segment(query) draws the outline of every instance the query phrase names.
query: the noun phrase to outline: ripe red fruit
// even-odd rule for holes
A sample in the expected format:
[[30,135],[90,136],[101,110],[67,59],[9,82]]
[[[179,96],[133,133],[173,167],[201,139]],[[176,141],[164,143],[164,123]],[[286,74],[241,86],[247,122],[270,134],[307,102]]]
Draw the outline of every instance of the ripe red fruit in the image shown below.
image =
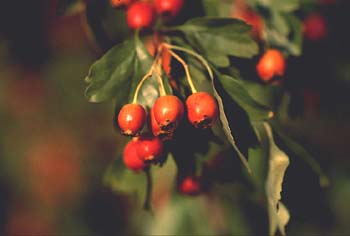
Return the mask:
[[134,0],[110,0],[110,4],[114,7],[119,7],[125,5],[123,6],[127,6]]
[[305,19],[303,23],[303,32],[306,38],[313,41],[317,41],[322,39],[326,36],[327,32],[327,24],[325,19],[322,15],[318,14],[314,13],[316,14],[312,14]]
[[162,155],[163,151],[163,144],[161,140],[157,137],[151,136],[143,136],[145,137],[140,137],[138,140],[137,153],[140,159],[144,161],[150,161],[154,160],[158,158]]
[[159,125],[161,129],[162,130],[170,132],[174,131],[183,117],[184,112],[184,108],[183,104],[179,98],[173,95],[166,95],[158,98],[154,104],[153,108],[154,110],[154,116],[155,120]]
[[207,128],[212,127],[216,120],[218,116],[218,107],[216,99],[213,96],[206,92],[197,92],[189,96],[186,101],[187,113],[188,118],[189,122],[197,128],[203,128],[203,129]]
[[141,131],[146,120],[146,112],[144,108],[139,104],[125,104],[121,109],[118,115],[118,124],[121,130],[122,134],[132,136],[138,135],[140,131]]
[[155,15],[153,6],[150,3],[146,2],[134,2],[128,9],[126,14],[127,16],[127,22],[128,26],[132,29],[146,28],[150,28],[152,25],[154,21]]
[[193,177],[189,176],[189,177],[184,178],[180,184],[179,189],[181,193],[188,195],[198,195],[201,191],[202,189],[201,184],[199,178],[195,177]]
[[184,0],[155,0],[154,2],[157,13],[163,15],[167,15],[173,17],[177,16],[181,9],[182,9],[184,2]]
[[137,140],[132,140],[125,146],[123,154],[123,159],[124,163],[127,168],[136,172],[141,171],[148,165],[140,158],[140,157],[137,152],[138,144],[139,146],[139,141]]
[[274,76],[283,76],[283,75],[285,71],[286,64],[285,59],[283,55],[279,50],[273,49],[268,49],[263,55],[260,59],[256,67],[257,71],[258,74],[261,79],[266,82],[270,81]]
[[159,125],[156,121],[154,115],[154,111],[153,107],[150,111],[150,124],[153,135],[158,137],[163,141],[172,139],[173,133],[173,132],[166,131],[162,130],[161,129]]

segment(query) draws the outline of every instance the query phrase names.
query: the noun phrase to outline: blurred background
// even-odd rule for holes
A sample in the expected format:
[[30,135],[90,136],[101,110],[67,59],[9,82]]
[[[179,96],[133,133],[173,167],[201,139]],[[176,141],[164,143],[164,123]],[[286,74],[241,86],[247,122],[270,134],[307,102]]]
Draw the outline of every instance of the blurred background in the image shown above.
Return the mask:
[[[83,79],[87,75],[90,65],[101,55],[87,29],[83,10],[75,9],[75,13],[58,17],[55,12],[57,0],[17,1],[2,1],[0,8],[0,235],[120,235],[140,230],[137,221],[144,222],[143,213],[134,216],[137,206],[131,205],[126,196],[112,192],[108,186],[104,186],[102,179],[109,163],[113,161],[123,145],[113,126],[114,103],[90,104],[84,97],[85,84]],[[317,177],[300,158],[290,155],[291,163],[287,171],[282,196],[290,211],[291,219],[286,231],[291,235],[350,235],[350,229],[350,161],[348,149],[350,142],[350,126],[348,121],[350,117],[350,34],[346,26],[350,21],[350,4],[346,1],[324,1],[320,6],[317,13],[323,15],[327,28],[325,35],[321,40],[305,39],[303,56],[296,58],[289,58],[285,86],[290,95],[289,118],[284,125],[285,130],[305,147],[314,156],[330,179],[330,187],[321,188]],[[144,228],[148,234],[160,232],[195,234],[208,234],[233,232],[237,235],[250,235],[256,232],[255,217],[250,210],[244,207],[244,201],[240,198],[229,199],[225,207],[232,213],[213,212],[205,198],[186,197],[163,207],[161,220],[156,224]],[[205,220],[212,222],[207,226],[202,226]],[[212,213],[216,219],[207,219]],[[223,227],[220,222],[227,222]]]

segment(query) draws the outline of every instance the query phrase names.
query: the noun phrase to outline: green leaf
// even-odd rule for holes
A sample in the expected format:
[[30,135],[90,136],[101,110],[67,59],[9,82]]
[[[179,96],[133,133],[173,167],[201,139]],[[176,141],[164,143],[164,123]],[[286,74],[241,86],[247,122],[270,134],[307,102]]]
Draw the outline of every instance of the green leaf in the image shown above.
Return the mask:
[[269,235],[276,235],[277,230],[283,235],[285,235],[285,227],[288,222],[290,217],[287,209],[281,202],[281,197],[282,185],[285,172],[289,164],[289,159],[287,155],[276,146],[270,125],[266,122],[253,122],[254,128],[259,140],[260,146],[250,149],[249,156],[249,163],[251,166],[253,171],[252,178],[260,194],[264,194],[266,198],[266,205],[269,221]]
[[107,52],[104,56],[94,63],[90,69],[89,73],[85,80],[89,85],[86,90],[85,94],[91,102],[101,102],[112,98],[116,98],[119,104],[127,100],[132,83],[133,75],[132,65],[136,56],[135,44],[133,40],[128,40],[118,45]]
[[[229,18],[196,18],[188,21],[183,25],[172,28],[173,29],[182,31],[185,35],[186,38],[192,47],[198,49],[203,54],[207,56],[210,55],[209,59],[218,66],[228,66],[227,59],[223,59],[224,56],[233,56],[245,58],[250,58],[258,53],[258,47],[257,45],[250,35],[251,26],[240,20]],[[220,59],[218,60],[212,59],[216,54]]]
[[285,227],[289,220],[289,214],[287,209],[280,203],[281,197],[282,185],[285,172],[289,164],[289,159],[287,155],[282,151],[278,148],[274,141],[272,130],[269,124],[265,122],[264,124],[266,131],[267,136],[269,140],[269,156],[268,173],[265,186],[267,199],[267,205],[269,220],[269,235],[275,235],[277,230],[283,235],[285,235]]
[[265,127],[263,122],[253,122],[253,127],[259,141],[260,145],[249,149],[248,160],[250,165],[252,169],[252,179],[258,192],[264,196],[266,195],[265,186],[266,181],[268,172],[269,142]]
[[[136,36],[135,39],[130,39],[114,47],[106,53],[103,57],[93,64],[85,80],[89,83],[85,94],[91,102],[101,102],[110,99],[115,98],[118,106],[132,101],[136,88],[140,81],[149,70],[151,67],[152,59],[141,41]],[[147,107],[152,106],[155,100],[159,95],[158,83],[155,75],[144,81],[138,96],[138,102]],[[171,87],[166,83],[168,90]]]
[[115,161],[110,164],[105,173],[103,178],[103,182],[105,185],[110,187],[113,191],[133,196],[137,203],[140,205],[142,204],[146,196],[146,185],[147,183],[146,174],[142,172],[136,173],[130,170],[125,167],[122,161],[122,156],[118,156]]
[[255,6],[259,5],[268,9],[279,10],[277,11],[287,12],[291,12],[297,10],[299,7],[299,1],[301,0],[248,0],[249,4]]
[[244,87],[242,81],[227,75],[223,75],[217,72],[216,71],[216,75],[218,79],[222,84],[225,90],[230,96],[234,101],[246,111],[251,121],[263,120],[267,120],[273,116],[271,109],[259,103],[252,98]]
[[222,126],[224,132],[229,142],[232,146],[238,155],[238,156],[242,162],[249,174],[250,172],[251,174],[251,170],[248,162],[246,158],[240,150],[236,144],[236,142],[232,133],[231,129],[229,125],[228,119],[225,113],[225,111],[223,101],[215,86],[214,75],[210,75],[211,79],[215,98],[216,98],[218,103],[219,109],[219,116]]
[[300,0],[270,0],[271,4],[272,2],[272,7],[279,10],[279,11],[286,12],[291,12],[297,10],[299,8],[299,4]]
[[269,107],[273,109],[271,110],[276,110],[279,106],[281,102],[283,94],[283,89],[281,86],[277,85],[264,85],[246,80],[240,80],[241,83],[244,88],[253,99],[257,102],[267,107]]
[[206,13],[205,15],[207,16],[214,17],[229,17],[232,11],[232,7],[233,3],[231,1],[223,0],[202,0],[203,4],[204,10]]
[[290,32],[291,31],[290,26],[284,16],[278,11],[272,11],[271,22],[273,28],[280,33],[285,36],[288,37],[288,36]]
[[228,57],[224,55],[216,54],[212,52],[208,52],[208,53],[207,57],[209,61],[210,61],[215,65],[222,68],[229,67],[230,65],[230,61]]
[[[287,53],[298,57],[301,53],[302,47],[302,28],[301,21],[295,16],[291,14],[284,14],[279,16],[281,17],[283,16],[284,21],[278,20],[278,19],[274,22],[277,24],[272,24],[265,28],[265,39],[271,46],[281,48]],[[282,26],[281,22],[285,22]],[[288,26],[284,25],[287,22]],[[275,22],[279,22],[278,24]]]

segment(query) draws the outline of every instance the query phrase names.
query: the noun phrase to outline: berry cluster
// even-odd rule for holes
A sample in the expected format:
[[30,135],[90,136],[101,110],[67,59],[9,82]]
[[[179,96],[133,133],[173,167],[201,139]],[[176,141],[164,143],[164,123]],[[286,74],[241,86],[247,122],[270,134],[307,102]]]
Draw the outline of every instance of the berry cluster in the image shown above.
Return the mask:
[[[209,129],[214,125],[218,117],[219,110],[217,101],[210,93],[202,91],[197,91],[194,85],[186,62],[177,54],[173,50],[176,46],[164,43],[159,45],[152,67],[149,71],[140,81],[135,91],[133,102],[122,106],[118,114],[117,119],[118,125],[122,134],[133,138],[125,146],[123,157],[125,166],[131,170],[138,172],[145,170],[152,164],[157,164],[162,162],[163,153],[164,147],[163,142],[168,141],[174,138],[174,134],[185,115],[190,124],[194,127],[200,129]],[[183,103],[179,97],[172,94],[167,94],[164,88],[162,73],[160,72],[162,65],[162,57],[164,52],[168,53],[182,64],[186,72],[186,77],[192,92]],[[148,110],[138,102],[138,94],[141,87],[145,80],[156,74],[159,87],[159,92],[160,96],[155,100],[153,106]],[[194,195],[199,194],[200,182],[197,177],[189,176],[182,181],[178,189],[185,194]]]
[[[185,109],[182,101],[176,95],[166,95],[158,97],[153,106],[149,111],[149,128],[151,132],[145,131],[145,135],[141,133],[146,123],[146,110],[142,105],[135,103],[126,104],[121,109],[118,115],[118,124],[122,134],[134,137],[127,145],[124,152],[124,161],[126,166],[131,169],[136,171],[143,170],[147,163],[154,161],[156,163],[158,158],[161,157],[163,148],[163,141],[169,140],[173,138],[174,132],[183,118]],[[195,127],[205,129],[209,128],[213,126],[218,116],[218,108],[216,100],[213,96],[206,92],[196,92],[189,96],[186,101],[186,108],[188,121]]]
[[111,5],[115,7],[126,6],[128,11],[126,12],[127,18],[127,23],[130,29],[142,29],[151,28],[153,25],[157,16],[157,15],[168,20],[177,16],[181,10],[185,0],[146,0],[140,1],[142,0],[137,1],[131,0],[111,0]]

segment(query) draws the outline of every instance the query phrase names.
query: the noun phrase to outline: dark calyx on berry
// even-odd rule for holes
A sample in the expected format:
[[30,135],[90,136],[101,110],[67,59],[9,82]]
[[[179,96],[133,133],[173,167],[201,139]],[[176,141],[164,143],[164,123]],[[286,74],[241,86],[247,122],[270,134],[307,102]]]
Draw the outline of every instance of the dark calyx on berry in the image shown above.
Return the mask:
[[218,116],[218,107],[216,99],[213,96],[206,92],[198,92],[194,93],[187,98],[186,102],[188,121],[195,127],[204,129],[209,128],[213,126]]
[[184,112],[184,108],[183,104],[179,98],[173,95],[165,95],[167,96],[162,96],[157,99],[153,107],[154,111],[154,117],[161,130],[167,132],[173,132],[177,127],[180,121],[183,117]]

